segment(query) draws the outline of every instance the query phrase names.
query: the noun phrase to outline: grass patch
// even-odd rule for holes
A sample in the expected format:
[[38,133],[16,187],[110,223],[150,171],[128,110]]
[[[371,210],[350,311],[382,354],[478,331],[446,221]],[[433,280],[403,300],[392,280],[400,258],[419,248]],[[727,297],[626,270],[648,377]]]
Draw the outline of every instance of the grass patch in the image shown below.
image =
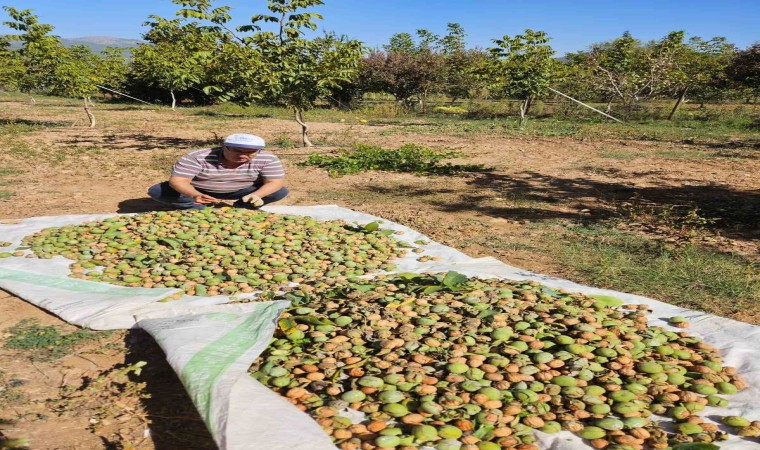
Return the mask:
[[[12,185],[12,181],[4,180],[3,178],[8,176],[12,176],[24,173],[24,171],[19,169],[7,167],[5,168],[0,168],[0,186],[8,186]],[[13,191],[6,189],[0,189],[0,200],[5,200],[15,195]]]
[[111,333],[107,332],[95,332],[87,330],[79,330],[69,333],[64,333],[59,326],[47,326],[39,325],[36,320],[25,319],[6,331],[10,335],[6,340],[4,347],[34,353],[30,356],[35,360],[48,361],[58,359],[69,354],[77,347],[85,343],[98,340]]
[[0,168],[0,177],[16,175],[19,174],[24,173],[24,171],[19,169],[13,168]]
[[[719,150],[729,142],[731,148],[739,149],[744,148],[755,149],[760,148],[760,131],[756,128],[750,128],[719,118],[709,121],[672,121],[663,120],[633,121],[626,125],[590,118],[561,119],[544,117],[540,118],[530,118],[524,126],[520,126],[519,119],[511,117],[496,119],[464,119],[463,118],[440,116],[425,116],[425,123],[403,123],[397,120],[395,125],[400,125],[384,131],[384,135],[409,134],[440,134],[459,137],[466,137],[476,135],[500,135],[522,137],[572,137],[586,139],[614,139],[668,142],[691,145],[716,146]],[[736,158],[757,156],[752,153],[731,152],[729,156],[723,150],[712,153],[700,152],[709,157],[721,157],[728,156]],[[609,157],[623,159],[629,156],[618,152],[607,152]]]
[[405,145],[396,150],[386,149],[376,146],[358,144],[354,149],[340,151],[342,155],[334,156],[312,153],[307,160],[299,165],[319,167],[327,169],[330,176],[334,177],[374,170],[401,172],[429,175],[449,175],[467,172],[480,172],[490,170],[481,165],[454,165],[450,163],[441,164],[442,160],[462,156],[457,152],[442,152],[412,144]]
[[760,272],[754,264],[741,258],[689,245],[674,248],[637,236],[600,226],[572,226],[562,238],[546,242],[549,248],[562,264],[570,268],[587,284],[654,297],[676,305],[730,317],[751,317],[753,322],[760,323]]
[[[0,370],[0,406],[10,405],[19,402],[25,398],[23,392],[17,388],[22,385],[24,381],[13,379],[9,379],[7,375],[4,371]],[[1,450],[4,447],[0,447]],[[2,444],[1,440],[0,444]]]
[[681,150],[677,149],[671,149],[667,150],[658,150],[655,154],[666,159],[707,159],[712,158],[719,155],[714,155],[703,151],[697,150],[693,150],[685,149]]
[[627,151],[601,151],[598,156],[605,158],[621,160],[628,161],[632,160],[638,157],[639,155],[633,152]]
[[292,149],[297,147],[297,145],[291,138],[286,135],[280,135],[269,141],[270,145],[284,149]]
[[162,171],[167,173],[171,171],[173,166],[177,162],[181,155],[178,155],[173,153],[159,154],[161,153],[156,153],[151,156],[151,160],[149,168]]

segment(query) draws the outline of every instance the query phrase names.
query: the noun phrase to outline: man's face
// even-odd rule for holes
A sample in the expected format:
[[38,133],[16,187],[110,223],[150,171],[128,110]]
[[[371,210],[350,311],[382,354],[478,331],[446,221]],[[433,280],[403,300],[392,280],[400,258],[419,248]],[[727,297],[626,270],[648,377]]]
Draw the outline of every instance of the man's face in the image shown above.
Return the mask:
[[240,148],[228,146],[223,147],[224,154],[224,158],[231,162],[238,163],[245,163],[253,159],[257,152],[257,150],[255,150],[244,148]]

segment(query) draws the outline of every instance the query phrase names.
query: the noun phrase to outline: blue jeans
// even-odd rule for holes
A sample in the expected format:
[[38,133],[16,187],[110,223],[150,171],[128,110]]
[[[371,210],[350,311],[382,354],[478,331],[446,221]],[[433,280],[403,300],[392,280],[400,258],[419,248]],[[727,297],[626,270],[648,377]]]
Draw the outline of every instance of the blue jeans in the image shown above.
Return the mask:
[[[202,209],[206,206],[194,202],[193,198],[180,193],[170,186],[168,181],[151,186],[148,190],[148,195],[158,202],[172,206],[178,209]],[[251,186],[234,192],[226,193],[222,193],[212,192],[195,188],[200,192],[221,200],[238,200],[232,206],[246,208],[256,208],[248,203],[240,201],[241,198],[255,191],[261,187],[261,184],[255,184]],[[281,200],[286,197],[289,193],[287,189],[283,187],[279,191],[262,198],[265,205],[271,203]]]

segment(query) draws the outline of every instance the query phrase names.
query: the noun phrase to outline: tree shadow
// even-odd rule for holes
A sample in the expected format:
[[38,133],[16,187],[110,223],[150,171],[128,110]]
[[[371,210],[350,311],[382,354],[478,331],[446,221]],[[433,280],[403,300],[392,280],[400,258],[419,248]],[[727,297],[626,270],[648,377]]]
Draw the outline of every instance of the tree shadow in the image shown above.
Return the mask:
[[226,113],[211,111],[199,111],[193,113],[193,115],[211,117],[223,119],[240,119],[265,118],[274,118],[277,116],[272,113]]
[[101,146],[111,150],[127,150],[148,151],[172,149],[181,150],[187,152],[197,149],[212,147],[218,145],[218,141],[214,141],[209,139],[192,139],[151,135],[139,133],[132,133],[130,134],[111,134],[103,136],[84,136],[80,135],[66,140],[60,141],[62,144],[75,145],[87,144],[92,145]]
[[636,187],[624,181],[610,182],[586,179],[554,177],[533,172],[523,172],[515,175],[495,174],[482,174],[468,183],[479,188],[495,190],[504,196],[519,195],[538,201],[549,202],[561,202],[594,211],[594,219],[603,219],[620,214],[614,206],[626,202],[635,202],[652,207],[654,211],[665,211],[677,208],[684,212],[695,209],[698,216],[709,220],[702,225],[706,228],[721,232],[725,236],[743,239],[760,238],[760,191],[741,191],[724,184],[697,182],[691,184]]
[[71,124],[67,122],[53,121],[48,121],[34,120],[14,118],[0,118],[0,126],[15,125],[22,125],[36,127],[57,127],[70,126]]
[[117,209],[117,213],[138,213],[154,211],[167,211],[175,209],[156,201],[151,198],[147,197],[146,198],[132,199],[124,200],[118,203]]
[[[544,221],[558,219],[580,219],[587,223],[602,222],[614,217],[621,217],[627,212],[619,207],[626,202],[635,205],[643,205],[655,212],[660,211],[665,213],[674,211],[682,215],[694,210],[698,216],[694,220],[707,219],[694,224],[731,238],[749,240],[760,238],[760,191],[741,191],[726,185],[693,180],[687,185],[669,185],[637,187],[623,180],[610,182],[578,178],[555,177],[534,172],[522,172],[517,174],[483,173],[470,175],[467,184],[478,189],[457,196],[454,189],[408,186],[387,188],[376,186],[360,188],[369,192],[396,196],[401,188],[405,196],[429,204],[440,211],[451,212],[475,211],[489,216],[517,220]],[[500,201],[504,202],[505,206],[494,205]],[[561,204],[561,210],[552,204]]]
[[130,365],[142,361],[147,362],[139,376],[132,376],[134,382],[146,382],[146,390],[150,397],[141,401],[147,413],[147,418],[150,422],[151,438],[156,450],[173,450],[180,449],[213,450],[217,449],[212,437],[178,377],[166,360],[166,356],[150,335],[142,330],[130,330],[124,339],[127,345],[126,364]]

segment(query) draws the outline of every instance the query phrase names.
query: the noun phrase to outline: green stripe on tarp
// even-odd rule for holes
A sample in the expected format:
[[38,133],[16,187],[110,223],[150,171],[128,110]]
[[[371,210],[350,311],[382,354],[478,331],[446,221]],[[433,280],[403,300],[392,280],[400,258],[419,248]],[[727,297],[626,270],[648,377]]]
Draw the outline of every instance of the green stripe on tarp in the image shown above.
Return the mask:
[[160,288],[149,288],[123,287],[112,285],[102,282],[98,282],[82,280],[65,276],[61,276],[42,274],[0,267],[0,281],[6,280],[26,283],[37,286],[41,286],[81,293],[89,293],[128,298],[136,296],[148,296],[153,297],[165,295],[170,295],[178,291],[176,289]]
[[[265,328],[275,320],[279,313],[280,307],[276,303],[264,305],[259,310],[247,313],[249,317],[222,337],[207,345],[193,356],[185,365],[180,375],[198,410],[205,420],[213,435],[224,430],[217,430],[212,406],[213,398],[213,390],[219,377],[223,375],[239,358],[253,347],[262,339],[269,339],[269,333],[264,335]],[[218,320],[218,316],[211,318]]]

